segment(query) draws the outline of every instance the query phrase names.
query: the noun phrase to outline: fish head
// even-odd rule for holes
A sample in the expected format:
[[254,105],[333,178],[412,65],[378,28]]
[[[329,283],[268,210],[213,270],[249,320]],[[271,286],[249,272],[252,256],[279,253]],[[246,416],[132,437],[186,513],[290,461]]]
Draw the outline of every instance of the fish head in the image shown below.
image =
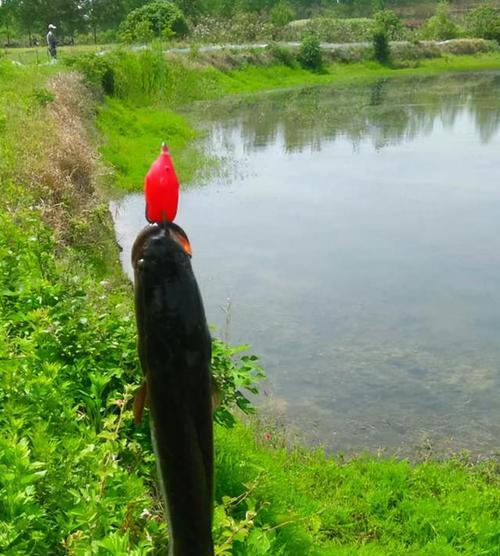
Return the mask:
[[181,258],[185,258],[189,259],[192,254],[190,243],[186,234],[181,227],[171,222],[165,222],[160,225],[155,223],[148,225],[140,232],[135,241],[132,250],[132,263],[133,267],[136,272],[143,270],[156,270],[162,267],[176,266]]
[[147,226],[138,234],[132,249],[132,263],[134,270],[134,280],[136,315],[140,340],[157,338],[160,343],[178,334],[180,320],[184,321],[192,313],[188,306],[192,297],[194,279],[190,263],[191,252],[189,241],[184,231],[178,226],[170,222],[160,224],[153,223]]

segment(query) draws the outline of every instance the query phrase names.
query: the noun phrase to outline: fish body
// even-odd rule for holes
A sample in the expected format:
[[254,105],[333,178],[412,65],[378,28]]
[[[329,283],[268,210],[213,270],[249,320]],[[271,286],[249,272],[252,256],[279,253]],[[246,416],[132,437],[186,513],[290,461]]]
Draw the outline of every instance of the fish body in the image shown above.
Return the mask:
[[213,512],[213,441],[210,362],[211,356],[211,342],[200,292],[191,266],[189,241],[182,228],[170,222],[148,226],[139,233],[132,251],[132,260],[135,276],[135,296],[139,354],[147,391],[135,406],[136,418],[141,413],[143,400],[147,397],[150,413],[152,434],[163,495],[166,503],[170,538],[170,556],[213,556],[212,524]]

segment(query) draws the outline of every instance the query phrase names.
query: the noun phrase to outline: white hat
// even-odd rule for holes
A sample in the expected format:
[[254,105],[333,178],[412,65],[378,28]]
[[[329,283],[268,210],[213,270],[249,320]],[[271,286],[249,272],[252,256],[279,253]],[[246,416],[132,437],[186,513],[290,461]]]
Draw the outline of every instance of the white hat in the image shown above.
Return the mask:
[[56,29],[58,28],[54,25],[53,24],[49,24],[48,27],[48,29]]

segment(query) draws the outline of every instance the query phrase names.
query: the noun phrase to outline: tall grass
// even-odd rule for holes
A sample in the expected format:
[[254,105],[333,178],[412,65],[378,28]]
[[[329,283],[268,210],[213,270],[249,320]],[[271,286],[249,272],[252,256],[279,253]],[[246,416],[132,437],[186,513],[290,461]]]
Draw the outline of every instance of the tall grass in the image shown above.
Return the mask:
[[161,107],[183,103],[200,98],[209,98],[216,95],[218,80],[217,72],[212,67],[201,67],[195,63],[191,63],[183,57],[165,54],[160,43],[153,43],[152,47],[135,52],[123,49],[116,49],[103,56],[88,55],[78,56],[69,60],[68,64],[84,72],[92,83],[103,88],[105,92],[130,104],[139,106],[150,105]]

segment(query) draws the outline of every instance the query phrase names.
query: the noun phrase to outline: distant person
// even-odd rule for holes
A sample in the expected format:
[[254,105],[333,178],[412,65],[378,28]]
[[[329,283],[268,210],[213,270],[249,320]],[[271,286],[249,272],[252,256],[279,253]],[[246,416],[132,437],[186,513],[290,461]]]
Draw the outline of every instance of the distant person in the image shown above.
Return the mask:
[[46,38],[48,49],[51,59],[52,64],[57,62],[57,48],[56,50],[57,41],[53,31],[56,30],[56,26],[52,24],[48,24],[48,32]]

